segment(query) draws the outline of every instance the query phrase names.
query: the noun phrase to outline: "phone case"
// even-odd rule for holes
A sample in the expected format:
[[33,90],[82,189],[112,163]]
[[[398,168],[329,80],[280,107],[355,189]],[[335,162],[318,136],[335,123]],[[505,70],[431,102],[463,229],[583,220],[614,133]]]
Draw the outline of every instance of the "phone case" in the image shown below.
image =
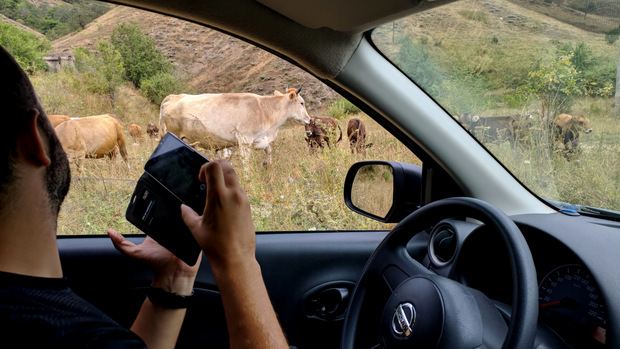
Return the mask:
[[202,250],[183,221],[181,215],[181,201],[158,182],[145,172],[138,181],[126,212],[126,219],[190,266],[195,264]]

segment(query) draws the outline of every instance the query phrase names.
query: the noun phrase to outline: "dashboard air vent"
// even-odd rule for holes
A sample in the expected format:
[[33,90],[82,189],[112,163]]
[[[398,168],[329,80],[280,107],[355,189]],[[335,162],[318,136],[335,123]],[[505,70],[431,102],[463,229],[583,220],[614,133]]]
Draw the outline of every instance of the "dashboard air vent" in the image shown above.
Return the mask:
[[438,265],[443,265],[451,261],[456,252],[457,246],[457,238],[453,227],[447,224],[442,224],[437,226],[432,235],[429,247],[430,247],[430,255],[434,263]]

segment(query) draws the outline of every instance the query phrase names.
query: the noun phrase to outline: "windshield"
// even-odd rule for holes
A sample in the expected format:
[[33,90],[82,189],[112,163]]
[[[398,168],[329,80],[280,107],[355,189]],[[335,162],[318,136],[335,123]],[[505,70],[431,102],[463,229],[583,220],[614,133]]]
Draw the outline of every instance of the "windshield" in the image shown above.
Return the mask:
[[496,0],[483,2],[464,0],[413,15],[375,29],[371,38],[379,49],[475,137],[525,185],[540,197],[560,203],[569,203],[620,211],[620,105],[614,106],[620,13],[620,4],[597,1],[588,2]]

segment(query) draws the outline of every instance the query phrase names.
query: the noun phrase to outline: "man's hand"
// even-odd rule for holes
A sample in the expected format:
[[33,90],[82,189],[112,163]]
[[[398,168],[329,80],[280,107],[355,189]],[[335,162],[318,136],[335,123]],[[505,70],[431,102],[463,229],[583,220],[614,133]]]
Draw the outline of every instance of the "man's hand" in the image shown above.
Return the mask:
[[114,244],[115,248],[128,256],[145,263],[152,269],[155,275],[153,282],[153,286],[163,289],[168,292],[172,292],[184,295],[188,295],[192,293],[194,281],[200,264],[200,258],[194,266],[189,266],[166,249],[151,238],[147,236],[141,244],[137,245],[127,240],[118,232],[112,229],[108,229],[108,234]]
[[214,160],[203,165],[200,170],[199,179],[207,184],[206,203],[204,211],[201,217],[188,206],[182,205],[182,216],[186,224],[205,253],[212,266],[226,270],[231,267],[236,267],[239,263],[243,264],[253,261],[256,246],[255,231],[251,215],[249,199],[244,189],[240,184],[230,163],[222,160]]
[[255,256],[256,242],[255,230],[252,219],[249,199],[244,189],[239,183],[231,164],[223,160],[215,160],[202,166],[198,178],[207,184],[206,205],[201,217],[188,206],[182,205],[182,218],[203,250],[210,264],[220,292],[226,315],[228,330],[230,335],[230,347],[234,349],[240,348],[265,349],[288,349],[287,343],[272,306],[263,280],[260,268]]

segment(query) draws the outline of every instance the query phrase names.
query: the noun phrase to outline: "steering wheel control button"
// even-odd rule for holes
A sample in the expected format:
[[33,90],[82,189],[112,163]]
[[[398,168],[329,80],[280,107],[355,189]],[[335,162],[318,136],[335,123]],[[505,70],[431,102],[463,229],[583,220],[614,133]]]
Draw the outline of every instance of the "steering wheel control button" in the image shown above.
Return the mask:
[[416,316],[415,309],[411,303],[400,304],[396,309],[392,322],[392,328],[394,332],[397,336],[402,337],[408,337],[412,334],[412,330],[415,323]]

